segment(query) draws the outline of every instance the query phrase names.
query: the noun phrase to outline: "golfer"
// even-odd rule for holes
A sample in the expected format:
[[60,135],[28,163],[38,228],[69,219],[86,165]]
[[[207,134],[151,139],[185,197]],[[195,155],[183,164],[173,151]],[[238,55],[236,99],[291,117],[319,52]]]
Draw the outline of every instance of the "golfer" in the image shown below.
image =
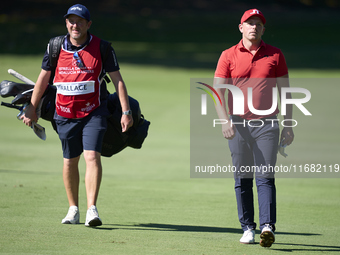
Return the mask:
[[[245,104],[243,115],[233,113],[233,98],[230,90],[228,96],[228,105],[225,104],[225,89],[218,88],[217,91],[223,102],[223,106],[215,106],[219,118],[229,120],[222,127],[223,136],[228,139],[233,163],[237,170],[234,176],[239,221],[244,232],[240,242],[246,244],[254,243],[256,224],[254,220],[253,179],[255,175],[258,195],[259,210],[260,245],[264,247],[270,247],[275,240],[274,234],[276,219],[276,195],[274,171],[263,171],[262,166],[275,166],[277,157],[277,149],[280,141],[285,145],[290,145],[294,137],[292,127],[284,127],[280,137],[278,121],[274,121],[278,112],[277,105],[271,114],[255,114],[249,109],[249,105]],[[255,109],[263,111],[272,108],[272,89],[277,86],[280,95],[281,88],[289,86],[287,66],[282,52],[277,48],[265,43],[262,39],[265,29],[266,20],[260,10],[252,9],[244,12],[239,27],[242,37],[241,41],[236,45],[222,52],[215,73],[214,84],[228,84],[236,86],[242,91],[246,102],[248,97],[248,88],[252,89],[252,103]],[[292,119],[292,107],[287,107],[285,126],[292,126],[288,119]],[[289,93],[286,98],[292,98]]]
[[[65,15],[67,34],[64,39],[60,53],[53,82],[57,87],[55,120],[59,137],[61,141],[64,159],[63,170],[63,178],[69,205],[68,213],[62,221],[63,224],[79,224],[78,194],[79,190],[79,174],[78,165],[81,153],[83,153],[86,164],[85,183],[87,199],[87,210],[85,226],[95,227],[102,224],[96,205],[102,177],[101,152],[102,144],[107,125],[106,120],[108,113],[106,102],[106,88],[101,88],[99,77],[103,70],[108,73],[115,86],[123,111],[121,120],[122,132],[127,131],[133,124],[126,86],[119,71],[119,67],[113,48],[103,64],[100,52],[100,39],[88,32],[92,23],[88,9],[84,5],[77,4],[70,7]],[[37,121],[36,108],[49,82],[51,74],[51,67],[47,50],[42,63],[42,69],[35,85],[30,104],[23,119],[26,125],[30,126]]]

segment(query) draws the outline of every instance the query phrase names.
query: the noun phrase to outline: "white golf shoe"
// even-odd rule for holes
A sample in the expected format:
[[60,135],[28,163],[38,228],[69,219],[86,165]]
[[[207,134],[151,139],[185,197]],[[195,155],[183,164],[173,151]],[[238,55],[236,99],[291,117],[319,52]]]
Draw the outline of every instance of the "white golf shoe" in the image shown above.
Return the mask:
[[79,222],[79,210],[77,206],[70,206],[68,212],[66,216],[61,222],[63,224],[78,224]]
[[265,224],[267,225],[262,229],[260,237],[261,238],[260,243],[261,246],[264,247],[271,247],[271,246],[275,241],[275,235],[270,225],[269,224]]
[[253,244],[255,240],[255,230],[251,229],[247,229],[249,230],[244,231],[242,238],[240,239],[240,243],[245,244]]
[[94,227],[102,225],[102,222],[99,216],[97,209],[95,205],[92,205],[87,211],[86,217],[85,226],[90,227]]

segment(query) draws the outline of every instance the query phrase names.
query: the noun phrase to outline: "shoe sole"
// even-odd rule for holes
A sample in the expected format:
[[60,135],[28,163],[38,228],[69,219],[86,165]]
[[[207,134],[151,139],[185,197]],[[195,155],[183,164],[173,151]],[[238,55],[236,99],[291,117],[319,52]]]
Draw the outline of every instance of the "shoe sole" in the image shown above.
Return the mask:
[[256,242],[239,242],[242,244],[254,244]]
[[88,227],[93,227],[100,226],[102,225],[102,221],[98,218],[95,218],[93,219],[86,224],[84,225]]
[[260,238],[261,238],[260,242],[260,246],[265,247],[271,247],[271,245],[275,242],[275,238],[274,234],[270,231],[263,231],[265,232],[261,233]]
[[65,224],[79,224],[79,220],[77,221],[73,221],[67,220],[63,222],[60,223]]

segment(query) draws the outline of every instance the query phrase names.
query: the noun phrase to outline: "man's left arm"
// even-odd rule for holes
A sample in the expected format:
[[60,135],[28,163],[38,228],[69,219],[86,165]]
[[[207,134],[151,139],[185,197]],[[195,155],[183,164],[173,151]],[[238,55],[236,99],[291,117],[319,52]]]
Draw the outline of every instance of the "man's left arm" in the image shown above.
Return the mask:
[[[292,127],[292,121],[285,121],[288,127],[284,127],[281,133],[280,142],[282,141],[283,146],[284,145],[289,145],[293,142],[294,138],[294,135]],[[289,79],[288,74],[285,75],[277,78],[277,86],[279,91],[280,101],[281,99],[281,89],[285,87],[289,87]],[[286,109],[286,114],[284,117],[285,120],[289,120],[292,119],[293,105],[289,104]],[[291,99],[291,93],[287,93],[286,95],[287,99]]]
[[[116,92],[119,98],[122,109],[122,113],[130,110],[130,107],[128,97],[127,89],[121,75],[119,71],[115,71],[113,72],[108,72],[109,75],[111,79],[114,84]],[[122,128],[122,132],[126,132],[133,124],[133,119],[131,115],[126,115],[122,114],[121,123]]]

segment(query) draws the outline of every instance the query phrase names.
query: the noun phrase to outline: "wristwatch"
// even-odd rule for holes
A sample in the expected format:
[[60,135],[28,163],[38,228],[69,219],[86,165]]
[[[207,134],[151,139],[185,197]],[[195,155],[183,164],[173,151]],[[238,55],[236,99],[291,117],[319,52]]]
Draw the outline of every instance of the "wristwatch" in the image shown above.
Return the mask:
[[127,116],[132,115],[132,111],[130,110],[126,111],[125,111],[121,114],[125,115],[129,115]]

